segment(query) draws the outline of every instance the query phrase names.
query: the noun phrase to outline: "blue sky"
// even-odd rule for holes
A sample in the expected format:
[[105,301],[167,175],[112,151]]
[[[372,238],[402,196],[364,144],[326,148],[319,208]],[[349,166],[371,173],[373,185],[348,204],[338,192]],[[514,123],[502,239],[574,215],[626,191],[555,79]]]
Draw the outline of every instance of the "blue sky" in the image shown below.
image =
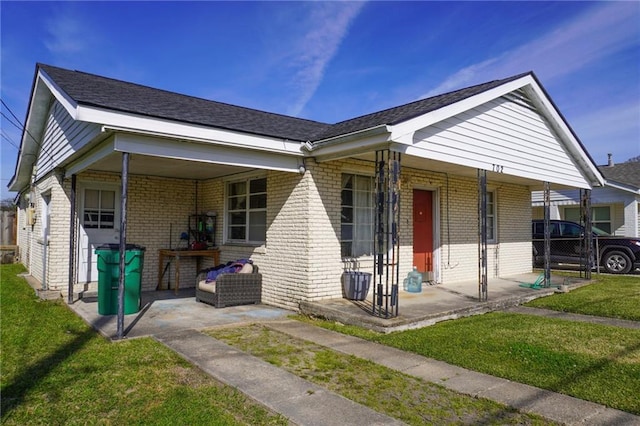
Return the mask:
[[6,187],[14,172],[21,132],[4,118],[12,112],[24,123],[36,62],[69,68],[213,100],[332,123],[448,91],[533,70],[598,165],[605,163],[610,152],[618,163],[640,154],[640,2],[345,2],[1,2],[1,98],[11,111],[2,105],[1,169],[0,198],[13,197]]

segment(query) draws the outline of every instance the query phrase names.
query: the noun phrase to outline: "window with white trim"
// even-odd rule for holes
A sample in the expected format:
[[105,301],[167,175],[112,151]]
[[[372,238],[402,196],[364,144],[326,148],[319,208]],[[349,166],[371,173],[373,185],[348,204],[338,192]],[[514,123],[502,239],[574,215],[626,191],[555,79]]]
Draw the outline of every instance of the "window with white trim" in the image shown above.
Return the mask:
[[341,207],[341,257],[356,257],[373,254],[374,208],[373,198],[374,194],[374,181],[372,177],[349,174],[342,174]]
[[496,191],[488,190],[486,194],[487,198],[487,243],[497,243],[497,220],[496,197]]
[[83,224],[85,228],[96,229],[113,229],[115,218],[115,191],[111,190],[89,189],[85,189],[83,219]]
[[[595,207],[591,206],[591,215],[592,225],[610,234],[612,233],[611,212],[610,206],[599,206]],[[565,220],[581,223],[580,216],[580,207],[565,207],[564,212]]]
[[235,181],[227,183],[226,191],[227,197],[226,203],[227,211],[227,241],[231,242],[252,243],[264,243],[266,240],[266,219],[267,197],[267,178],[252,178],[240,181]]

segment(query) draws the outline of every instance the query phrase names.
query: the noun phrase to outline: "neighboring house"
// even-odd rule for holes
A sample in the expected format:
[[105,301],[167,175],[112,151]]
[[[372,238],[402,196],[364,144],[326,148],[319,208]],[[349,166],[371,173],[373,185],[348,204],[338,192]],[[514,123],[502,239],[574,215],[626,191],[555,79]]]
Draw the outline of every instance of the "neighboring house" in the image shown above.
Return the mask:
[[[190,213],[216,212],[215,241],[221,252],[221,261],[251,257],[263,273],[263,302],[296,310],[300,302],[342,297],[341,276],[346,261],[356,259],[361,271],[374,272],[375,253],[376,181],[377,172],[390,164],[400,180],[395,187],[393,230],[400,232],[393,260],[401,280],[415,265],[432,280],[441,284],[479,279],[479,217],[486,218],[486,260],[489,279],[531,272],[531,192],[549,182],[552,188],[568,187],[590,189],[603,183],[602,175],[532,72],[497,80],[337,123],[328,124],[228,105],[71,70],[37,64],[16,170],[8,188],[19,193],[19,243],[21,260],[42,286],[66,292],[71,282],[76,293],[97,280],[94,249],[101,244],[118,242],[122,224],[126,225],[126,242],[146,246],[142,283],[144,292],[158,288],[158,249],[180,247]],[[181,265],[180,288],[193,287],[196,271],[192,261]],[[121,193],[127,188],[126,222],[122,221]],[[486,188],[481,182],[486,170]]]
[[[604,187],[593,189],[591,193],[591,208],[592,224],[609,233],[617,236],[640,237],[640,161],[631,161],[615,165],[610,155],[608,164],[598,167],[605,179]],[[550,195],[550,218],[580,222],[580,192],[576,190],[553,190]],[[534,219],[540,219],[544,217],[542,194],[539,190],[532,194],[533,215]]]

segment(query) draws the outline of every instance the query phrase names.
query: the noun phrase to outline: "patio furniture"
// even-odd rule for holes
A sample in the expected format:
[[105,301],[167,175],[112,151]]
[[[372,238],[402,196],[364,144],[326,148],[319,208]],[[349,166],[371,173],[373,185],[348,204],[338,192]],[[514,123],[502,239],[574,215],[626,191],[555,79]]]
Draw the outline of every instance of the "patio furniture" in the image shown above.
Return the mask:
[[[175,260],[174,284],[175,294],[177,295],[179,290],[180,270],[180,262],[182,258],[196,258],[196,271],[200,269],[200,264],[201,258],[211,258],[215,264],[219,264],[219,259],[220,253],[219,249],[196,250],[178,249],[159,249],[158,252],[159,257],[158,266],[158,281],[156,290],[162,289],[164,276],[171,262]],[[169,289],[169,282],[167,282],[167,289]],[[168,263],[164,264],[166,259],[168,259]]]
[[231,273],[223,273],[217,276],[215,281],[207,282],[207,274],[215,268],[210,268],[200,271],[197,276],[195,292],[196,301],[206,303],[219,308],[230,306],[249,304],[257,304],[261,303],[262,276],[258,271],[258,266],[248,263],[239,272]]

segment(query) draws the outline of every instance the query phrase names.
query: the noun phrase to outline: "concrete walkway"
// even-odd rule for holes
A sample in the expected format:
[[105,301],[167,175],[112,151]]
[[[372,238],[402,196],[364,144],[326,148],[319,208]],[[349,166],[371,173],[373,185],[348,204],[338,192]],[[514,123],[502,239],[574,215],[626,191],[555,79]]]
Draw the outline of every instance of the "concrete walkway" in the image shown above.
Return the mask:
[[[178,296],[172,291],[143,294],[143,307],[139,313],[125,316],[125,334],[127,338],[152,336],[216,379],[234,387],[256,401],[288,418],[295,425],[385,425],[402,424],[397,420],[383,415],[227,345],[198,331],[223,325],[232,326],[259,323],[298,338],[314,342],[340,352],[363,358],[464,394],[485,398],[568,425],[640,425],[640,417],[604,406],[469,370],[288,319],[289,311],[264,305],[241,306],[218,309],[194,301],[192,289],[183,289]],[[430,323],[491,310],[502,310],[640,329],[639,322],[609,319],[514,306],[543,293],[521,288],[517,283],[504,281],[494,284],[495,306],[479,305],[464,294],[464,288],[428,288],[420,295],[405,295],[403,306],[404,321],[410,319]],[[83,319],[107,338],[114,338],[116,330],[116,317],[98,315],[96,299],[86,298],[69,305]],[[345,312],[359,321],[369,315],[356,305],[340,300],[339,309],[344,318]],[[470,306],[454,313],[451,307],[459,307],[468,298]],[[423,317],[426,307],[435,311],[427,318]],[[395,324],[399,329],[412,328],[404,324]]]
[[350,400],[232,347],[211,337],[194,330],[159,335],[154,337],[219,381],[233,387],[268,408],[286,417],[294,424],[311,426],[378,425],[399,425],[403,423]]
[[[273,329],[297,338],[310,341],[342,353],[357,356],[412,376],[441,385],[454,391],[495,401],[528,413],[538,414],[548,419],[569,425],[640,425],[640,417],[618,410],[568,396],[476,372],[357,338],[330,331],[293,320],[275,320],[263,324]],[[401,422],[372,410],[316,385],[194,330],[158,335],[154,337],[218,380],[236,388],[258,402],[288,418],[292,422],[299,425],[372,425],[401,424]]]
[[586,322],[596,324],[613,326],[634,329],[640,329],[640,322],[620,319],[599,317],[595,316],[569,313],[550,310],[546,309],[522,306],[515,306],[504,310],[506,311],[530,315],[542,316],[550,318],[557,318],[571,321]]

